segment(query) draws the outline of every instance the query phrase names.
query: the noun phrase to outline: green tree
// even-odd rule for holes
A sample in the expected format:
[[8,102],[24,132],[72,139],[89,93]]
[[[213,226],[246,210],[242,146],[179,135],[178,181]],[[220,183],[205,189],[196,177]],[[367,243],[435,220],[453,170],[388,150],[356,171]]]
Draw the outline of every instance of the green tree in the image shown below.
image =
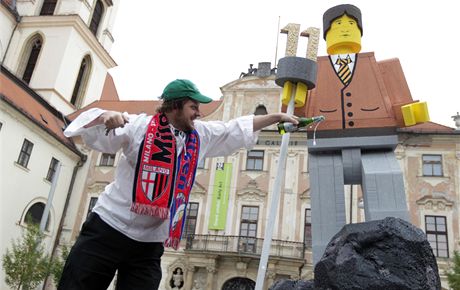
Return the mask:
[[21,238],[12,241],[11,250],[8,248],[2,259],[2,263],[5,274],[5,281],[11,288],[27,290],[33,289],[41,283],[49,273],[50,267],[49,257],[45,253],[43,243],[42,243],[44,235],[40,231],[38,225],[32,222],[28,222],[26,227],[22,234]]
[[53,276],[53,281],[57,287],[60,280],[63,271],[64,265],[69,253],[69,249],[68,247],[64,245],[61,250],[60,255],[61,253],[60,258],[56,258],[51,261],[51,273]]
[[449,286],[454,290],[460,290],[460,252],[458,251],[454,251],[453,264],[451,268],[446,274],[447,274],[448,282]]

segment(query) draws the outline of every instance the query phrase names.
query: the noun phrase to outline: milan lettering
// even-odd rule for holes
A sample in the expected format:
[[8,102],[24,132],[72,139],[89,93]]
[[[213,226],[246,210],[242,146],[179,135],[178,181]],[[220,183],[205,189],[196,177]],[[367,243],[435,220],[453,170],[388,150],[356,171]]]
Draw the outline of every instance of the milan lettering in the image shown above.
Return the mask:
[[169,175],[170,171],[169,169],[155,166],[144,164],[143,166],[143,170],[146,171],[156,173],[164,174]]
[[165,143],[158,139],[154,139],[154,145],[162,151],[160,151],[152,154],[151,160],[155,160],[167,163],[170,163],[172,159],[171,156],[171,150],[167,150],[172,148],[172,144],[170,143]]
[[145,140],[145,148],[143,156],[143,162],[148,162],[150,158],[152,142],[154,135],[153,133],[148,133]]

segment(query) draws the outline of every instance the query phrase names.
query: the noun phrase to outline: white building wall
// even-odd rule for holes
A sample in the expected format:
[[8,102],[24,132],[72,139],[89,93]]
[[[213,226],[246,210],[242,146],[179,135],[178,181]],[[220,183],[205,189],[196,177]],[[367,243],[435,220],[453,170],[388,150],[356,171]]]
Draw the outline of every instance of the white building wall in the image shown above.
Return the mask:
[[[79,15],[79,16],[84,22],[88,24],[90,20],[90,17],[94,1],[90,0],[90,1],[85,0],[83,1],[70,1],[66,0],[68,1],[58,1],[55,11],[56,16],[57,15],[70,15],[74,14]],[[44,0],[39,1],[43,3]]]
[[299,174],[299,153],[294,151],[295,150],[290,150],[287,155],[286,166],[284,181],[284,187],[282,191],[284,193],[282,197],[283,199],[283,207],[279,211],[279,215],[282,216],[283,222],[281,229],[281,234],[278,238],[282,240],[288,240],[290,241],[295,240],[297,228],[301,230],[302,226],[297,224],[296,210],[298,201],[299,201],[297,189]]
[[[51,187],[51,183],[45,179],[52,157],[56,158],[62,164],[50,210],[50,224],[44,240],[46,251],[50,251],[53,246],[71,178],[73,168],[78,160],[78,156],[42,130],[4,102],[0,102],[0,119],[3,125],[0,134],[0,150],[1,156],[0,165],[1,181],[0,186],[2,194],[0,203],[1,211],[0,229],[2,233],[8,233],[0,235],[0,253],[4,254],[7,248],[11,248],[11,240],[20,237],[24,225],[22,222],[29,207],[36,202],[46,203]],[[30,159],[26,169],[16,162],[25,138],[34,144]],[[4,272],[0,270],[0,289],[8,289],[4,281]]]
[[0,28],[1,26],[0,33],[0,63],[3,61],[4,55],[7,49],[9,41],[10,41],[12,33],[16,24],[16,21],[13,15],[9,12],[7,8],[2,5],[0,5]]
[[17,9],[20,15],[23,16],[30,16],[38,14],[44,0],[37,1],[35,0],[16,0]]

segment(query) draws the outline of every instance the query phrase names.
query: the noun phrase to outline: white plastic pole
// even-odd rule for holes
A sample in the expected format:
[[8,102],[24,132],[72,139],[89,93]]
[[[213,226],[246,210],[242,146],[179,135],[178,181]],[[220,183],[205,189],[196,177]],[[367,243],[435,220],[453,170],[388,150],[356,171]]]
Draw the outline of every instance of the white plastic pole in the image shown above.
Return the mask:
[[[269,213],[261,255],[256,283],[255,290],[261,290],[263,289],[265,277],[272,239],[275,220],[278,209],[282,182],[286,171],[286,161],[288,145],[289,143],[290,133],[286,133],[282,135],[282,140],[278,165],[277,173],[275,177],[273,194],[270,205]],[[293,85],[291,97],[287,109],[287,113],[292,115],[294,111],[294,98],[296,89],[296,85]]]
[[52,180],[52,182],[48,196],[48,198],[43,213],[40,224],[40,232],[44,232],[46,225],[48,219],[49,213],[54,195],[55,190],[60,171],[61,165],[61,164],[58,160],[57,168]]

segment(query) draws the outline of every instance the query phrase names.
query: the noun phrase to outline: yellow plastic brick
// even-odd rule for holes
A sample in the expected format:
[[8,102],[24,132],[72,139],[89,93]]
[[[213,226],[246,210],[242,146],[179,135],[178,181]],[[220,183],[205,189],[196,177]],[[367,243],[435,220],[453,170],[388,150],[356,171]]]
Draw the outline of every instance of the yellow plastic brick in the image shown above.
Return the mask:
[[427,104],[426,102],[419,102],[415,103],[410,105],[412,105],[416,123],[422,123],[430,121]]
[[288,106],[290,99],[291,99],[292,91],[293,84],[289,81],[286,81],[284,84],[282,94],[282,103],[287,106]]
[[408,104],[410,105],[405,105],[401,107],[403,117],[405,126],[411,126],[416,124],[415,118],[413,110],[412,104]]
[[306,102],[307,96],[308,87],[304,84],[299,82],[298,84],[297,82],[295,97],[295,107],[302,107],[304,106]]

